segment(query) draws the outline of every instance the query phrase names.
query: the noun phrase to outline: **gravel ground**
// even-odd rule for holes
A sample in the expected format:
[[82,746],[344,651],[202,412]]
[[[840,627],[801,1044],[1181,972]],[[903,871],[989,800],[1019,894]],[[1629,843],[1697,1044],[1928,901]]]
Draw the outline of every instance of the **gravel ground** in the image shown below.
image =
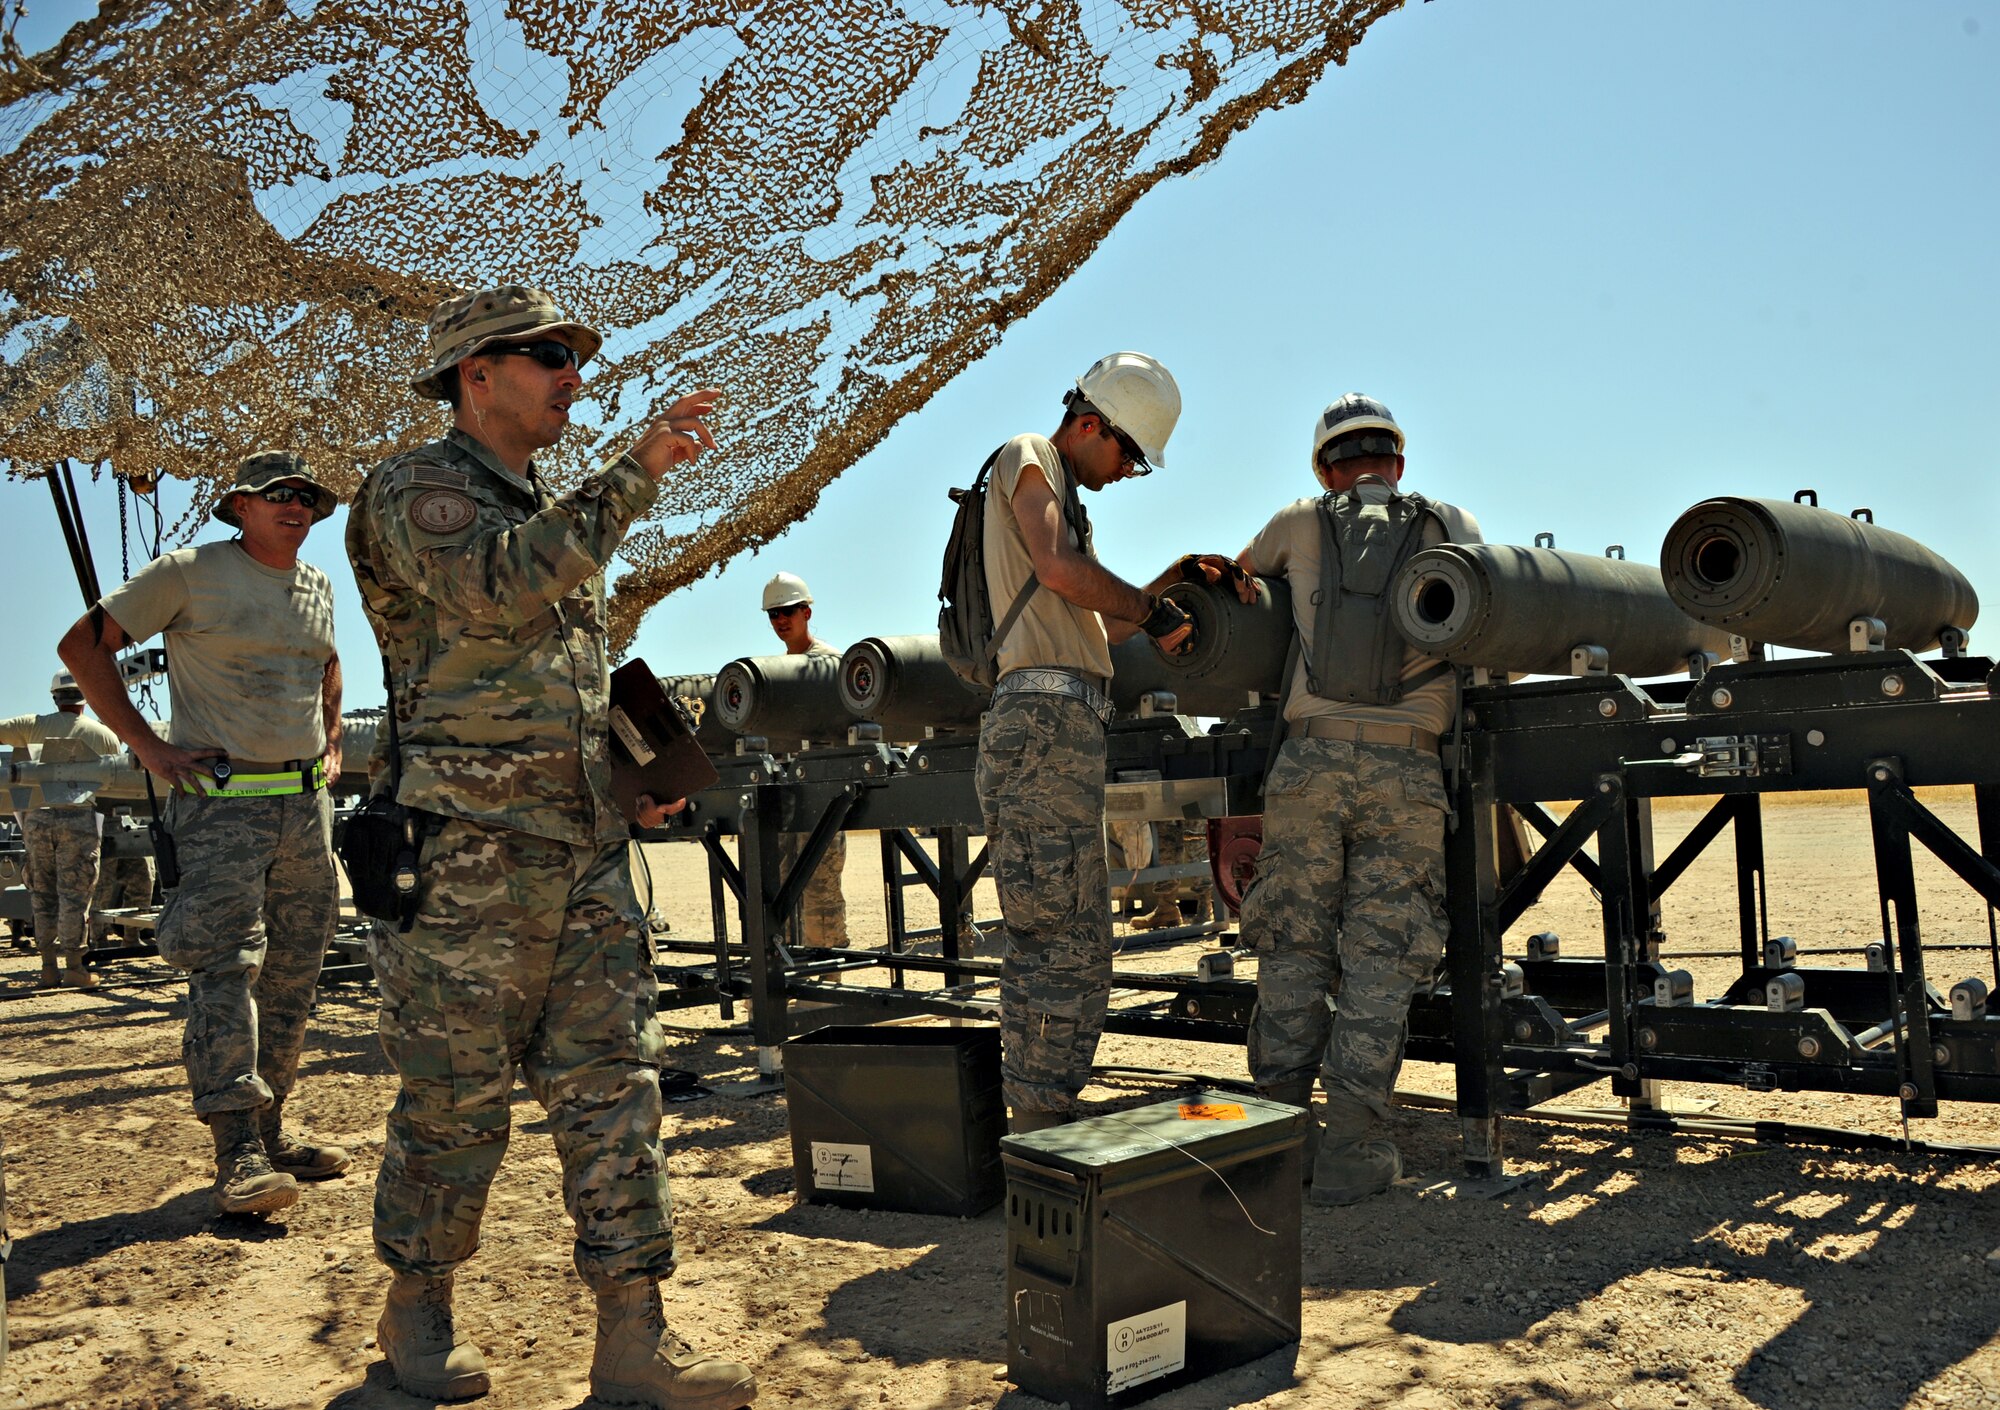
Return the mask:
[[[1461,1407],[2000,1407],[2000,1165],[1986,1159],[1770,1146],[1729,1138],[1633,1136],[1622,1128],[1520,1118],[1505,1122],[1509,1169],[1533,1180],[1496,1200],[1419,1196],[1419,1187],[1459,1171],[1456,1119],[1418,1103],[1395,1119],[1410,1178],[1387,1195],[1351,1210],[1305,1210],[1303,1338],[1297,1347],[1157,1398],[1161,1410],[1308,1406]],[[216,1220],[208,1211],[209,1142],[188,1111],[179,1056],[181,988],[156,960],[121,964],[101,993],[33,995],[34,957],[0,951],[0,1128],[8,1148],[12,1352],[0,1376],[0,1407],[386,1410],[427,1404],[396,1392],[373,1339],[386,1277],[369,1243],[371,1188],[393,1082],[375,1041],[373,993],[348,986],[322,996],[293,1109],[310,1129],[356,1149],[357,1168],[266,1223]],[[668,1287],[669,1314],[690,1338],[758,1363],[765,1406],[1044,1409],[1006,1380],[1000,1211],[969,1219],[845,1211],[794,1202],[784,1098],[752,1094],[756,1055],[713,1015],[678,1013],[668,1063],[696,1072],[713,1094],[670,1108],[668,1141],[683,1267]],[[512,1151],[493,1192],[482,1252],[461,1277],[459,1313],[494,1365],[493,1410],[587,1406],[590,1304],[571,1267],[555,1157],[538,1109],[521,1090]],[[1796,935],[1808,957],[1875,938],[1865,819],[1841,799],[1772,810],[1772,926]],[[1714,1100],[1717,1112],[1901,1133],[1893,1102],[1677,1086],[1670,1101]],[[1705,859],[1667,897],[1671,951],[1725,948],[1733,919],[1725,861]],[[698,848],[653,847],[660,907],[681,935],[709,933]],[[1099,1054],[1104,1064],[1241,1073],[1237,1052],[1112,1037]],[[1577,954],[1598,934],[1587,893],[1565,883],[1516,931],[1564,930]],[[1924,916],[1935,943],[1985,944],[1985,909],[1933,885]],[[2000,1144],[2000,1118],[1989,1108],[1955,1106],[1910,1133],[1930,1140]],[[847,890],[857,935],[880,923],[872,839],[855,838]],[[1118,1077],[1087,1092],[1089,1100],[1140,1103],[1175,1095],[1172,1085]],[[1412,1063],[1403,1082],[1415,1102],[1450,1091],[1450,1072]],[[1978,952],[1942,953],[1940,979],[1985,972]],[[1190,949],[1145,957],[1147,967],[1189,967]],[[1569,1106],[1611,1103],[1601,1086],[1566,1097]],[[1663,846],[1694,815],[1662,813]],[[1692,965],[1710,995],[1727,966]]]

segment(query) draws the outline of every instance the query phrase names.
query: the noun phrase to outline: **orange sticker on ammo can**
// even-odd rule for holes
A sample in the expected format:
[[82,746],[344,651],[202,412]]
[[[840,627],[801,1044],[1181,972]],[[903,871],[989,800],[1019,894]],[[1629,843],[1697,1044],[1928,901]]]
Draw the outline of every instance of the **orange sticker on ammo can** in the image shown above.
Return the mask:
[[1232,1103],[1180,1103],[1178,1109],[1180,1119],[1190,1121],[1236,1121],[1246,1119],[1245,1109],[1241,1105]]

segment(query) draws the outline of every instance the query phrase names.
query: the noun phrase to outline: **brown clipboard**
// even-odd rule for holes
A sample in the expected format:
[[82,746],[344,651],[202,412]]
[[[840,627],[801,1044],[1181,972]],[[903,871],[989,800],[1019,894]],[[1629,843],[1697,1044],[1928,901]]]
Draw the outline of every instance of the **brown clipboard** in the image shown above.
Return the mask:
[[644,793],[663,803],[690,796],[716,784],[720,776],[681,712],[643,660],[634,658],[613,671],[610,682],[609,732],[613,796],[629,822],[637,822],[637,796]]

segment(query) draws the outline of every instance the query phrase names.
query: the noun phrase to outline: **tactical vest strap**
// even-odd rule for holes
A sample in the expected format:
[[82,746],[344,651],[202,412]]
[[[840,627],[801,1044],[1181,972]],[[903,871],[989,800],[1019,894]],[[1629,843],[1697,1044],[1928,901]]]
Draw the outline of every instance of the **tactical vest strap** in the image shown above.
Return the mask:
[[1350,492],[1328,493],[1318,504],[1321,535],[1321,583],[1307,668],[1309,688],[1318,697],[1350,703],[1390,704],[1449,668],[1442,664],[1406,685],[1401,678],[1406,643],[1389,621],[1390,589],[1404,563],[1423,546],[1423,525],[1443,519],[1422,495],[1395,495],[1385,504],[1369,504]]

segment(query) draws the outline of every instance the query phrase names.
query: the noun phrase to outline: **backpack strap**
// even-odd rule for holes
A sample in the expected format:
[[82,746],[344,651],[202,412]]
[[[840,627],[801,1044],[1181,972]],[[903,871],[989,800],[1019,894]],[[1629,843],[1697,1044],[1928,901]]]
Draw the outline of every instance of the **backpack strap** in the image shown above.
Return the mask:
[[[1041,584],[1037,574],[1032,571],[992,634],[985,655],[989,663],[995,663],[1002,643]],[[1065,492],[1061,505],[1065,525],[1076,539],[1076,547],[1081,549],[1088,536],[1088,519],[1073,478],[1065,464]],[[1003,447],[998,448],[987,458],[974,482],[975,491],[983,487],[991,467]]]

